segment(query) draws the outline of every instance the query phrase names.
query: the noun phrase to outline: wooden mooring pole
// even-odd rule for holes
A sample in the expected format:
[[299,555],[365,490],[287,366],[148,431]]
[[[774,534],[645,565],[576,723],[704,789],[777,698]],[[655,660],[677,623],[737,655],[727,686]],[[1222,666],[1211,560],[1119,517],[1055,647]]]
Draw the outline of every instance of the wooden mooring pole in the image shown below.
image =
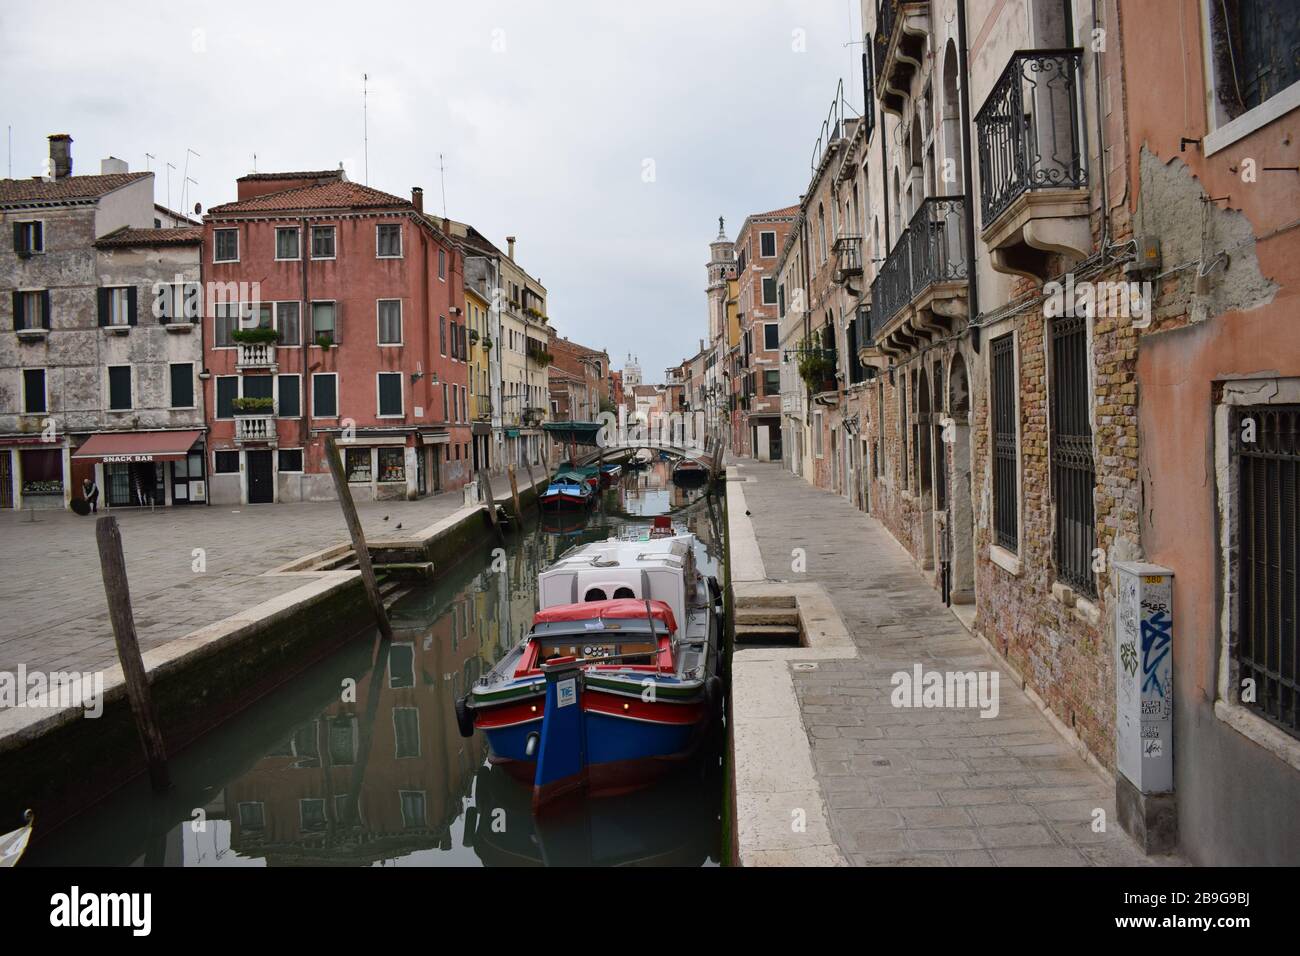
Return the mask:
[[505,538],[504,533],[500,526],[496,508],[495,498],[487,472],[480,472],[480,480],[491,524],[501,544],[505,545]]
[[508,466],[507,472],[511,489],[514,508],[514,518],[516,522],[522,522],[522,512],[516,474],[515,466],[513,464]]
[[536,483],[531,467],[531,463],[525,460],[525,464],[529,480],[529,486],[534,495],[534,502],[538,511],[541,512],[541,493],[537,490]]
[[120,663],[122,668],[128,699],[146,757],[151,784],[155,791],[163,791],[171,788],[165,748],[137,638],[119,529],[115,516],[101,516],[96,523],[96,537],[100,558],[103,582]]
[[387,641],[393,640],[393,632],[379,590],[364,533],[343,469],[343,465],[336,441],[332,435],[327,435],[325,441],[326,455],[361,574],[364,588],[382,638]]

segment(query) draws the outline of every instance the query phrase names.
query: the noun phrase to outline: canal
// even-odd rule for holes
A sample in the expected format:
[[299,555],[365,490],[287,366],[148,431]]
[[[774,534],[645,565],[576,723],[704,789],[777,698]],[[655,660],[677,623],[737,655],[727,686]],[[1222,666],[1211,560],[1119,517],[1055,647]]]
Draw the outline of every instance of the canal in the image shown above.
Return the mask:
[[589,514],[549,514],[531,522],[501,550],[489,541],[430,584],[414,587],[391,607],[395,641],[357,640],[301,674],[171,759],[172,790],[156,795],[142,776],[30,847],[25,864],[216,866],[369,865],[475,866],[528,865],[717,865],[721,858],[722,728],[691,764],[645,791],[585,802],[538,821],[530,813],[531,788],[488,764],[482,734],[464,740],[457,731],[452,702],[527,632],[536,606],[536,575],[564,551],[582,543],[645,533],[655,515],[671,514],[674,526],[697,534],[700,570],[721,575],[723,501],[672,484],[666,462],[656,462],[647,470],[627,472]]

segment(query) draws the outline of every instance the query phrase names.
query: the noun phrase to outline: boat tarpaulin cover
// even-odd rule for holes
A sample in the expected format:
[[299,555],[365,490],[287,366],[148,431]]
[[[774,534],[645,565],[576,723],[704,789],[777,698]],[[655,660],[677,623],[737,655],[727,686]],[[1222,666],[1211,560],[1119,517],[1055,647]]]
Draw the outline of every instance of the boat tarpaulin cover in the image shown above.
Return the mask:
[[584,621],[602,619],[645,619],[649,616],[664,623],[670,632],[675,633],[676,623],[672,609],[665,601],[649,600],[649,615],[646,601],[633,598],[620,598],[555,606],[537,611],[532,624]]

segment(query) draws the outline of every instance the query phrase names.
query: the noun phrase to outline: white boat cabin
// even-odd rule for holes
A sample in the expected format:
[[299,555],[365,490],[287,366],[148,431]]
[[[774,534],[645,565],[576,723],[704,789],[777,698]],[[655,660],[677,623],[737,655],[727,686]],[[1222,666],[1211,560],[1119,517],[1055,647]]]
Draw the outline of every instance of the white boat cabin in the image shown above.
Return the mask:
[[690,536],[677,536],[640,541],[611,540],[587,545],[563,557],[539,576],[540,608],[620,598],[663,601],[671,608],[679,627],[683,627],[687,619],[688,592],[692,595],[697,584]]

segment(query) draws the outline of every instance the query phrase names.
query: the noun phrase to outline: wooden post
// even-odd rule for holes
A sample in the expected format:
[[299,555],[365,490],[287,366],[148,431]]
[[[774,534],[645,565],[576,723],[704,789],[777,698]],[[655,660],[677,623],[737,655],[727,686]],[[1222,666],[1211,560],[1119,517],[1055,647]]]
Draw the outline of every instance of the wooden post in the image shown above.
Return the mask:
[[115,516],[101,516],[96,523],[96,534],[104,586],[118,654],[124,677],[128,699],[146,757],[151,783],[155,791],[164,791],[171,787],[165,749],[137,639],[119,528]]
[[531,464],[526,462],[527,473],[529,478],[529,486],[534,496],[534,500],[538,511],[541,512],[541,493],[538,491],[533,473],[531,469]]
[[517,481],[516,471],[514,465],[508,466],[508,476],[511,489],[514,508],[514,517],[516,522],[522,522],[522,512]]
[[499,523],[496,508],[495,497],[488,477],[486,473],[481,476],[483,483],[483,491],[491,524],[501,544],[505,545],[505,537]]
[[326,455],[361,574],[364,587],[383,640],[392,641],[393,633],[379,591],[364,534],[344,472],[341,458],[334,437],[327,434],[325,441]]

